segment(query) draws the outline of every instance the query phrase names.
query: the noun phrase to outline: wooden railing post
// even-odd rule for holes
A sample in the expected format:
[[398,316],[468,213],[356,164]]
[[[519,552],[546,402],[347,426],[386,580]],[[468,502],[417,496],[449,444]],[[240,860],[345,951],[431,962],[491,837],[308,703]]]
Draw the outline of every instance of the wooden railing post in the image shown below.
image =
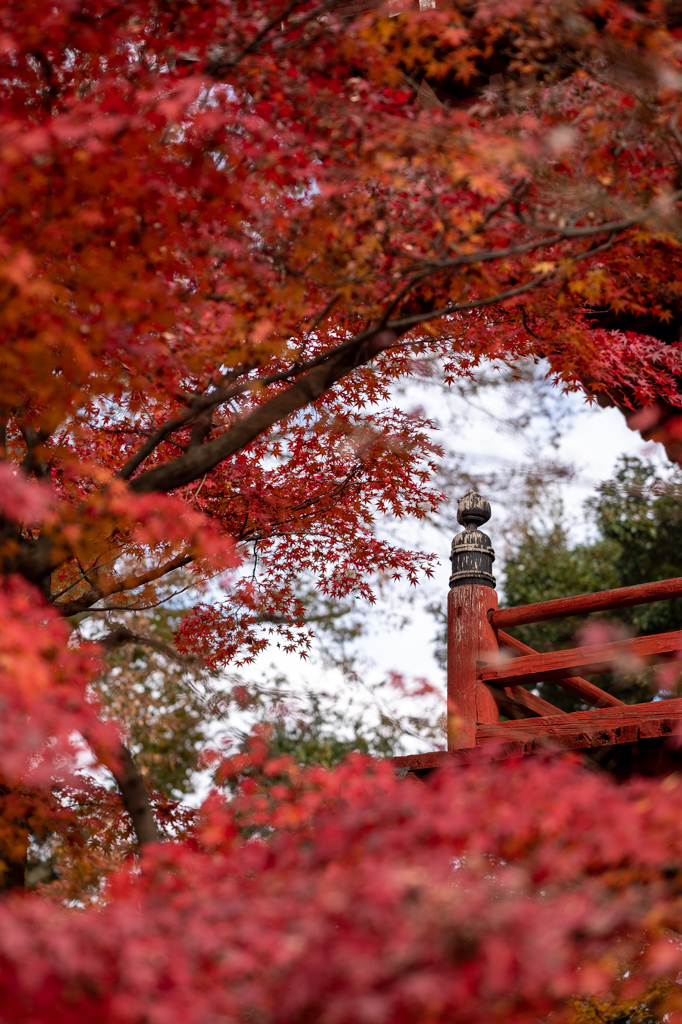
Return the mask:
[[447,662],[448,712],[448,750],[454,750],[476,746],[477,739],[477,723],[499,722],[499,711],[491,693],[478,677],[477,661],[494,661],[498,647],[496,633],[489,619],[489,613],[497,609],[498,605],[492,566],[495,557],[490,538],[478,529],[491,515],[490,504],[471,488],[458,503],[458,522],[466,528],[454,538],[451,551],[452,571],[448,601]]

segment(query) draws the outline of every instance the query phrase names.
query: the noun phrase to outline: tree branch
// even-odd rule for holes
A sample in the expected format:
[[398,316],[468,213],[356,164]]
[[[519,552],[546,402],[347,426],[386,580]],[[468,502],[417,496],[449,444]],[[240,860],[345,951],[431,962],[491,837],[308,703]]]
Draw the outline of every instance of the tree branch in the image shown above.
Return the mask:
[[50,474],[45,460],[37,456],[37,450],[49,439],[50,433],[36,429],[30,425],[17,419],[17,424],[26,445],[27,453],[20,465],[20,469],[28,476],[33,471],[37,478],[45,478]]
[[[178,458],[149,469],[132,480],[129,487],[137,493],[167,493],[201,478],[221,462],[240,451],[275,424],[322,397],[331,387],[358,367],[365,364],[381,352],[394,347],[399,337],[417,325],[460,312],[482,309],[545,286],[557,284],[566,279],[566,271],[549,271],[487,297],[450,303],[436,310],[416,312],[374,324],[305,364],[296,364],[261,379],[261,386],[296,378],[289,387],[236,421],[231,427],[209,442],[191,448]],[[186,411],[157,430],[117,475],[126,480],[163,439],[202,412],[247,391],[251,385],[251,380],[238,385],[196,397]],[[25,544],[13,562],[12,571],[17,571],[33,582],[41,582],[63,559],[50,539],[43,536]],[[619,233],[655,212],[653,207],[638,217],[592,227],[566,230],[563,237],[579,237],[599,235],[610,228],[615,231],[604,242],[588,247],[570,259],[575,264],[610,248],[619,240]],[[100,598],[93,592],[58,608],[66,615],[74,614],[91,606]],[[146,581],[141,579],[136,585],[127,581],[110,593],[131,588]],[[669,199],[676,202],[682,196],[682,192],[676,192]],[[498,258],[504,250],[497,250]]]
[[[193,396],[187,410],[163,424],[153,433],[136,453],[129,458],[115,477],[128,480],[145,459],[171,434],[187,425],[200,415],[232,400],[249,391],[254,381],[248,380],[239,384],[224,388],[219,388],[207,394]],[[306,373],[357,342],[370,332],[364,332],[360,335],[345,342],[304,363],[295,363],[286,369],[278,371],[258,380],[259,386],[266,387],[276,383],[281,383]],[[250,364],[242,371],[246,373],[257,368],[257,364]]]
[[[640,214],[600,224],[554,229],[546,225],[537,224],[531,225],[539,230],[552,231],[548,235],[502,249],[486,250],[435,260],[424,257],[414,257],[423,267],[411,275],[397,298],[391,303],[381,325],[364,332],[307,362],[293,365],[262,378],[259,382],[264,387],[298,377],[323,364],[327,364],[339,354],[359,345],[360,341],[376,333],[384,326],[402,333],[411,326],[454,312],[482,308],[522,293],[526,289],[531,291],[541,284],[563,279],[563,275],[554,276],[550,273],[501,292],[489,299],[460,304],[451,304],[426,315],[417,313],[411,318],[388,319],[396,305],[406,296],[419,281],[438,270],[453,270],[468,266],[498,261],[555,245],[567,240],[609,235],[607,242],[584,251],[571,258],[573,262],[577,262],[614,244],[615,237],[654,214],[656,209],[652,206]],[[135,471],[157,447],[173,433],[210,410],[244,394],[251,388],[251,380],[226,388],[219,388],[210,393],[193,397],[186,410],[157,429],[116,474],[121,479],[129,480]],[[676,202],[682,198],[682,190],[669,196],[669,202]],[[134,489],[144,494],[146,485],[140,485]],[[513,189],[505,204],[516,196]],[[191,482],[196,476],[191,476],[184,482]],[[161,486],[152,490],[165,490]]]
[[[419,313],[398,318],[387,323],[387,329],[404,332],[422,323],[456,313],[486,308],[522,294],[536,290],[540,286],[558,284],[566,279],[566,272],[547,271],[537,277],[513,286],[485,299],[475,299],[467,302],[453,303],[427,313]],[[601,244],[589,248],[570,258],[573,264],[610,249],[618,242],[618,237],[614,235]]]
[[249,413],[216,439],[189,451],[183,456],[171,462],[151,468],[130,482],[131,489],[138,493],[167,492],[187,484],[207,473],[222,461],[239,451],[273,425],[320,398],[338,381],[358,367],[368,362],[381,351],[391,347],[398,337],[398,331],[375,328],[358,335],[354,340],[355,344],[345,343],[334,354],[282,392]]
[[118,767],[109,769],[117,782],[124,806],[130,817],[137,841],[138,846],[141,850],[146,844],[161,841],[160,835],[144,781],[127,746],[123,743],[117,753]]
[[136,577],[130,577],[123,580],[119,583],[105,588],[93,586],[89,592],[69,602],[55,602],[55,607],[63,616],[68,617],[90,609],[97,601],[116,593],[133,590],[157,580],[171,572],[188,564],[195,558],[193,554],[184,553],[166,563]]
[[123,626],[118,626],[110,633],[95,641],[108,653],[117,647],[128,643],[132,643],[148,647],[188,667],[199,667],[202,663],[201,659],[196,656],[183,655],[170,644],[160,641],[148,636],[136,633]]
[[[401,335],[418,324],[450,314],[493,305],[544,285],[557,283],[565,278],[565,273],[548,272],[500,292],[486,299],[475,299],[468,302],[450,304],[428,313],[421,312],[401,317],[363,332],[340,346],[322,362],[282,392],[249,413],[213,441],[190,450],[183,457],[147,470],[131,482],[131,489],[139,493],[167,492],[190,483],[209,472],[217,465],[243,448],[273,425],[321,397],[338,381],[385,350],[392,347]],[[574,264],[615,245],[615,234],[601,244],[587,249],[573,257]]]
[[[236,55],[229,57],[223,52],[219,52],[205,65],[204,72],[214,77],[219,77],[226,71],[235,66],[248,55],[256,51],[273,29],[283,24],[297,8],[303,6],[303,0],[293,0],[286,9],[280,12],[262,27],[250,43],[246,46]],[[327,0],[288,26],[291,31],[302,27],[310,21],[333,9],[338,0]]]

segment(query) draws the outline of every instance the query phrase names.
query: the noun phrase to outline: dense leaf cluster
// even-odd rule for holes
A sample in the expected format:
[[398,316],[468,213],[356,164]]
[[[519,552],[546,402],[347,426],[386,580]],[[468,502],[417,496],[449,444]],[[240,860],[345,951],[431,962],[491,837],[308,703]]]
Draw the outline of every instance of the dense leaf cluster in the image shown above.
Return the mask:
[[[190,678],[251,660],[271,642],[307,653],[312,589],[322,602],[372,600],[375,586],[431,572],[432,556],[386,541],[381,519],[422,519],[444,500],[434,483],[440,451],[430,419],[395,402],[395,383],[429,375],[446,384],[474,374],[485,360],[547,359],[556,382],[615,404],[680,458],[680,346],[681,29],[675,5],[658,0],[436,0],[436,4],[348,4],[322,0],[33,0],[0,8],[0,884],[14,891],[33,875],[34,893],[3,893],[0,905],[0,1018],[17,1023],[321,1022],[528,1021],[567,1009],[573,996],[618,993],[633,1002],[679,970],[680,789],[675,779],[616,787],[565,762],[474,768],[423,788],[366,759],[305,772],[299,763],[314,755],[335,762],[343,742],[303,751],[296,736],[279,737],[282,756],[271,762],[261,738],[216,768],[216,790],[195,815],[169,799],[185,785],[205,724]],[[664,529],[668,507],[646,499],[641,521],[604,494],[604,543],[628,553],[632,523]],[[115,663],[105,681],[94,638]],[[596,566],[568,554],[589,584]],[[673,983],[663,1010],[680,1013]],[[77,772],[86,760],[100,773],[86,781]],[[119,728],[97,707],[97,690]],[[101,781],[107,768],[121,798]]]
[[[636,1007],[647,987],[679,969],[681,952],[668,930],[680,926],[681,789],[678,780],[638,781],[619,786],[566,761],[479,767],[443,775],[428,786],[396,779],[392,768],[357,757],[332,773],[320,769],[304,772],[285,757],[268,763],[265,746],[255,741],[250,760],[281,781],[262,789],[250,778],[230,803],[216,793],[205,805],[191,842],[150,849],[137,872],[123,872],[109,881],[104,907],[76,912],[31,899],[9,898],[0,908],[0,982],[7,1021],[184,1021],[190,1024],[227,1020],[371,1022],[450,1021],[536,1021],[550,1011],[570,1011],[572,996],[620,997]],[[679,992],[662,988],[662,1011],[678,1012]],[[244,768],[242,757],[220,767],[224,779]],[[269,839],[241,838],[255,829],[271,831]]]

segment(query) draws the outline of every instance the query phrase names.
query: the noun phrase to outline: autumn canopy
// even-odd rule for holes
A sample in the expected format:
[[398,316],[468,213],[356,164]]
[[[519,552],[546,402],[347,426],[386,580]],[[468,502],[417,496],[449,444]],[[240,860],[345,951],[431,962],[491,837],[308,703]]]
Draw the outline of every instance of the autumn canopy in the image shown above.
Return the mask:
[[[272,640],[303,653],[309,642],[302,591],[311,587],[325,598],[372,597],[372,581],[430,573],[430,556],[389,544],[375,530],[381,517],[422,517],[445,500],[433,483],[439,450],[427,420],[393,405],[394,383],[430,374],[452,383],[489,360],[545,359],[558,384],[620,408],[633,424],[682,460],[682,270],[682,16],[673,0],[444,0],[385,4],[271,0],[183,2],[29,1],[0,9],[0,888],[0,1020],[15,1022],[363,1022],[536,1020],[583,997],[637,999],[647,987],[674,1014],[678,998],[667,981],[682,964],[671,933],[681,925],[682,789],[673,781],[637,781],[620,788],[565,761],[470,769],[423,788],[395,779],[391,767],[354,759],[333,773],[272,761],[258,736],[249,755],[259,772],[244,779],[246,760],[215,758],[216,788],[198,815],[172,807],[142,778],[123,732],[92,696],[105,657],[131,643],[219,672],[249,661]],[[67,881],[23,891],[27,844],[59,836]],[[184,595],[171,636],[142,633],[134,616]],[[142,853],[136,861],[112,837],[129,826]]]

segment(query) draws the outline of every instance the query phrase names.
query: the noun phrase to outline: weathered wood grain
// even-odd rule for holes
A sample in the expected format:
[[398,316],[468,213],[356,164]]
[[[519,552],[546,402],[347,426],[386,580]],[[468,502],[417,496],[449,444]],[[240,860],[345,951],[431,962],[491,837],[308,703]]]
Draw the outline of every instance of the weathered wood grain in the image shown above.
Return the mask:
[[346,17],[352,17],[376,9],[380,6],[381,0],[338,0],[338,3],[334,5],[333,10],[335,14]]
[[497,607],[497,594],[491,587],[477,584],[466,584],[451,588],[448,597],[447,673],[448,717],[448,749],[458,749],[475,745],[477,723],[499,721],[499,711],[490,691],[481,683],[477,666],[479,659],[488,660],[497,653],[497,637],[489,621],[489,613]]
[[449,763],[453,755],[448,751],[443,750],[421,754],[398,756],[391,758],[390,761],[396,769],[405,768],[412,770],[421,770],[435,768],[445,763]]
[[573,675],[580,669],[587,672],[603,672],[619,665],[626,665],[630,661],[648,662],[652,658],[682,650],[682,630],[649,636],[639,637],[622,641],[568,649],[563,651],[523,656],[498,665],[485,664],[482,658],[480,665],[480,676],[483,682],[504,686],[536,682]]
[[682,723],[682,698],[613,708],[593,709],[572,714],[525,721],[510,721],[496,724],[488,723],[479,726],[478,733],[479,744],[494,740],[512,741],[522,745],[524,754],[552,743],[562,749],[575,749],[616,744],[674,734]]
[[433,769],[445,764],[466,764],[526,755],[544,749],[575,750],[616,745],[654,738],[673,737],[682,729],[682,698],[614,708],[604,708],[538,719],[483,724],[478,727],[478,746],[456,751],[440,751],[391,758],[395,768],[414,770]]

